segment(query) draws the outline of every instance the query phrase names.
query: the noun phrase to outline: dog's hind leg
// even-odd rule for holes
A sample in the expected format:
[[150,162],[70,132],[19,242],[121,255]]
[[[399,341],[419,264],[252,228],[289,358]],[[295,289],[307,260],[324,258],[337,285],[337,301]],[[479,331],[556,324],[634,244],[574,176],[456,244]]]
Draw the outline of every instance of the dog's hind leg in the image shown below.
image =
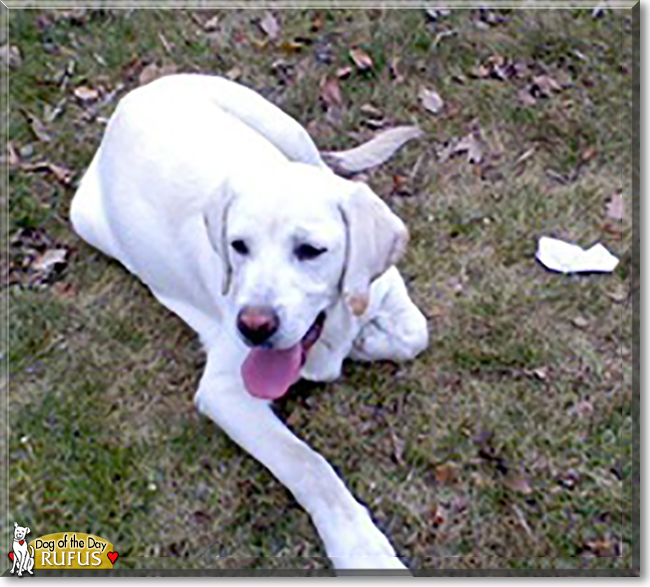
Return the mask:
[[111,235],[106,219],[106,215],[103,204],[100,174],[98,168],[99,152],[93,159],[83,177],[79,188],[73,198],[70,209],[70,219],[76,233],[87,242],[107,255],[114,258],[119,258],[117,251],[117,245]]
[[405,569],[387,539],[373,523],[368,512],[352,495],[325,459],[292,434],[273,413],[268,402],[253,397],[246,392],[239,376],[220,373],[216,359],[208,354],[207,366],[195,398],[198,409],[213,420],[237,443],[270,470],[278,480],[284,484],[310,515],[325,546],[326,552],[336,568]]

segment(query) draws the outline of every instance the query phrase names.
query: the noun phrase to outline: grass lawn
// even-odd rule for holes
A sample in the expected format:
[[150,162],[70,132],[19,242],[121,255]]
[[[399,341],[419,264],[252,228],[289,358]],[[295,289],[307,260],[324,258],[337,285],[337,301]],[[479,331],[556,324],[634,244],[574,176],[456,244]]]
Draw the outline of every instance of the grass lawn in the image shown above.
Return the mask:
[[[276,407],[291,428],[330,461],[413,568],[484,569],[630,569],[632,565],[632,288],[632,11],[608,11],[594,19],[590,10],[458,10],[430,16],[423,10],[276,11],[277,36],[263,11],[9,10],[10,73],[8,238],[10,259],[1,269],[9,281],[9,521],[31,526],[33,537],[66,530],[94,533],[115,543],[121,568],[162,565],[139,557],[178,557],[166,564],[181,567],[320,568],[329,565],[308,517],[268,472],[195,411],[192,399],[205,361],[195,335],[118,264],[83,243],[71,230],[68,214],[74,188],[99,143],[107,119],[125,92],[166,71],[224,74],[254,88],[302,122],[323,150],[351,147],[383,127],[417,123],[427,135],[366,176],[369,183],[408,224],[411,246],[400,266],[416,302],[429,318],[431,346],[412,364],[346,364],[344,378],[327,385],[301,383]],[[564,275],[547,272],[534,258],[538,238],[545,234],[588,246],[602,241],[622,261],[612,274]],[[436,90],[444,104],[437,114],[424,108],[420,89]],[[480,145],[480,158],[453,147],[468,134]],[[372,66],[360,70],[349,56],[354,47],[371,59]]]

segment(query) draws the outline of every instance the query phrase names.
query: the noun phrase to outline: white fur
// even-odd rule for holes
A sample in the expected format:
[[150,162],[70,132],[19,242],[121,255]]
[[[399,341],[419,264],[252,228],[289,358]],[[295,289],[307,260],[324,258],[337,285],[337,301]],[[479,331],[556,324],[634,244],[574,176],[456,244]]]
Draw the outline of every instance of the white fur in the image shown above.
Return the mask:
[[[287,348],[299,342],[322,309],[328,313],[322,335],[309,354],[301,376],[314,380],[330,380],[339,376],[342,362],[348,355],[359,360],[412,358],[427,346],[426,320],[409,299],[402,278],[393,265],[407,242],[404,225],[366,185],[339,178],[326,166],[306,131],[297,122],[251,90],[221,78],[197,75],[180,75],[163,78],[128,94],[117,107],[101,144],[72,203],[71,218],[76,231],[85,240],[120,262],[149,287],[157,299],[199,333],[207,354],[207,363],[195,400],[199,410],[217,423],[230,437],[272,471],[309,513],[336,568],[404,568],[387,540],[326,461],[296,437],[274,416],[267,401],[253,397],[245,390],[239,369],[249,350],[235,327],[237,311],[246,304],[272,305],[278,312],[281,326],[272,340],[275,348]],[[328,249],[326,253],[310,261],[298,261],[293,251],[301,242]],[[230,245],[239,238],[249,246],[249,255],[238,254]]]

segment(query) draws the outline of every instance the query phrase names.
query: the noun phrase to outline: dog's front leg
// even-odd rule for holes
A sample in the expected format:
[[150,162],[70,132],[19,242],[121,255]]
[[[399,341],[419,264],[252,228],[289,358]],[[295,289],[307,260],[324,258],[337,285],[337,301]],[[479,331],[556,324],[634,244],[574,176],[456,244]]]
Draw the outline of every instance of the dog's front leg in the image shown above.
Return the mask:
[[310,515],[325,546],[326,552],[337,569],[405,569],[386,538],[373,523],[367,511],[351,494],[326,460],[293,435],[273,413],[267,401],[252,397],[245,390],[239,376],[220,373],[215,363],[209,359],[195,399],[198,409],[213,420],[237,443],[270,470],[291,492]]

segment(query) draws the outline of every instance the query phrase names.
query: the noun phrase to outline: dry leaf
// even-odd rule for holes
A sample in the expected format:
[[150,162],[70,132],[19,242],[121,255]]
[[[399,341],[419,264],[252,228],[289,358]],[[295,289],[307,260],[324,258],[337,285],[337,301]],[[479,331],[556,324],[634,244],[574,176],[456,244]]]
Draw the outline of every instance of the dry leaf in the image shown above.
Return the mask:
[[565,473],[558,477],[558,482],[564,487],[571,490],[576,486],[580,478],[578,472],[572,469],[570,469]]
[[60,248],[55,249],[49,249],[35,259],[31,266],[32,269],[38,273],[43,274],[48,274],[52,272],[56,269],[60,269],[67,264],[68,249]]
[[233,81],[234,81],[241,77],[242,73],[242,70],[238,67],[236,66],[232,68],[225,72],[225,77]]
[[589,161],[594,158],[597,154],[597,150],[593,147],[587,147],[581,154],[581,158],[582,162],[586,162]]
[[530,93],[534,95],[538,95],[542,97],[550,97],[553,92],[559,92],[562,88],[556,80],[547,75],[533,76]]
[[76,298],[77,292],[75,286],[71,283],[64,283],[63,281],[59,281],[52,286],[51,290],[53,294],[60,298],[64,300],[72,300]]
[[337,78],[333,77],[326,77],[321,80],[320,87],[320,96],[324,103],[330,108],[341,106],[343,101]]
[[259,25],[263,32],[272,40],[276,40],[278,37],[280,32],[280,28],[279,24],[276,19],[271,12],[267,12],[259,23]]
[[531,94],[530,90],[530,86],[520,90],[517,95],[521,103],[525,106],[530,106],[535,105],[537,101],[535,97]]
[[311,32],[319,32],[323,28],[324,22],[323,16],[320,12],[316,12],[313,16],[311,22],[310,28]]
[[12,141],[9,141],[6,146],[7,150],[7,161],[10,167],[17,167],[20,163],[20,157]]
[[305,44],[301,42],[297,41],[292,41],[290,42],[286,42],[279,45],[279,48],[284,52],[288,54],[292,54],[299,53],[304,48]]
[[541,367],[533,370],[533,374],[539,379],[541,380],[545,380],[548,376],[548,368],[546,367]]
[[604,292],[610,299],[616,303],[622,303],[628,300],[628,294],[621,285],[617,289]]
[[29,172],[46,171],[52,173],[57,180],[65,186],[71,186],[74,175],[72,171],[62,166],[45,161],[41,161],[33,164],[26,164],[22,166],[22,170]]
[[436,479],[438,483],[445,484],[452,484],[456,482],[457,478],[458,470],[458,466],[452,463],[447,463],[442,465],[436,466],[435,473]]
[[618,220],[623,220],[624,214],[624,201],[622,192],[617,192],[611,197],[609,201],[606,205],[606,216],[611,219]]
[[419,97],[421,102],[425,109],[435,114],[439,112],[442,108],[444,104],[443,100],[435,90],[422,87],[419,92]]
[[366,71],[372,69],[373,65],[373,62],[369,55],[366,52],[359,48],[354,48],[349,51],[350,56],[357,68],[361,71]]
[[349,77],[352,72],[352,68],[349,66],[343,66],[345,67],[341,67],[336,70],[336,76],[340,79],[345,79]]
[[95,100],[99,97],[99,91],[95,89],[84,86],[79,86],[73,92],[76,97],[83,102]]
[[164,76],[174,74],[177,69],[176,65],[172,63],[169,63],[159,66],[155,62],[146,66],[140,73],[138,80],[139,85],[142,86]]
[[52,140],[45,126],[36,116],[25,110],[21,110],[27,119],[31,129],[37,139],[43,142],[49,142]]
[[219,23],[219,18],[218,16],[214,16],[206,21],[202,26],[205,31],[208,32],[213,32],[218,29]]
[[437,504],[433,504],[430,514],[430,521],[433,527],[436,528],[444,524],[446,520],[445,510]]
[[589,323],[586,318],[582,316],[578,316],[572,319],[572,324],[578,328],[582,329],[587,327]]
[[412,193],[410,186],[410,177],[402,174],[393,174],[392,177],[393,182],[392,193],[396,195],[403,196],[410,196]]

